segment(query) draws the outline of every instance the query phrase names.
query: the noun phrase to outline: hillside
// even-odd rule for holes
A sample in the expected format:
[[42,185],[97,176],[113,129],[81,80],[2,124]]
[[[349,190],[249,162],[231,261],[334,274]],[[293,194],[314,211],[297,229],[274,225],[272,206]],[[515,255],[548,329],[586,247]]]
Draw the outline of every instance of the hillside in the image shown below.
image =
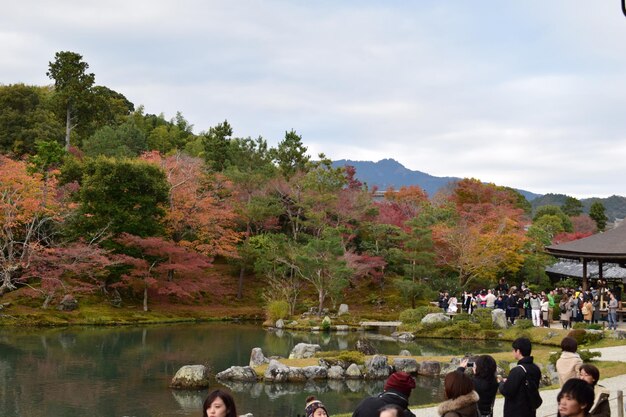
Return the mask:
[[[417,185],[426,191],[429,196],[433,196],[437,191],[451,183],[462,179],[455,177],[436,177],[420,171],[416,171],[408,169],[398,162],[393,159],[384,159],[377,162],[367,161],[356,161],[341,159],[333,162],[333,166],[339,167],[347,165],[355,166],[356,172],[356,177],[370,187],[376,186],[381,190],[385,190],[390,187],[399,188],[403,186]],[[523,190],[518,190],[527,200],[531,201],[541,195]]]
[[[626,217],[626,197],[614,195],[607,198],[598,198],[594,197],[580,200],[583,206],[583,212],[588,213],[591,206],[595,201],[599,201],[604,205],[606,214],[610,222],[614,221],[616,219],[622,219]],[[531,201],[531,205],[534,212],[539,207],[547,205],[553,205],[562,206],[567,198],[566,194],[554,194],[550,193],[539,197]]]

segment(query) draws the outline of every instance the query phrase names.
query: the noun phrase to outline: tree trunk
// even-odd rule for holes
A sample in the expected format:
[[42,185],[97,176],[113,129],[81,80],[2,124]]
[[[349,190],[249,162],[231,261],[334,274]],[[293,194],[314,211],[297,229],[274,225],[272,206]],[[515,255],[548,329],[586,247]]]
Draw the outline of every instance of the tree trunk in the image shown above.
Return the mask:
[[68,105],[66,112],[66,125],[65,150],[69,152],[70,144],[71,122],[71,115],[70,106]]
[[147,284],[144,288],[143,301],[143,311],[146,312],[148,311],[148,289]]
[[240,270],[238,282],[237,298],[238,300],[242,299],[243,283],[244,276],[245,272],[245,267],[241,265]]

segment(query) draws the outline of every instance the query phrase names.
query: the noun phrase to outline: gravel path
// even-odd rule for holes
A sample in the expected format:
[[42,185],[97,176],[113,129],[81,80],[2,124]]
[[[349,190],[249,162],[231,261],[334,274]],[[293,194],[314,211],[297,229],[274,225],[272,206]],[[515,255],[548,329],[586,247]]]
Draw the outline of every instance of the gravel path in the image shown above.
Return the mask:
[[[610,403],[611,405],[611,416],[618,417],[617,408],[616,391],[620,390],[626,392],[626,375],[621,375],[612,378],[600,379],[600,384],[604,386],[611,391]],[[556,398],[560,389],[554,389],[550,390],[540,390],[544,402],[537,412],[537,416],[545,417],[546,416],[556,416],[558,409]],[[611,361],[619,361],[626,362],[626,346],[619,346],[615,347],[591,349],[589,350],[602,352],[601,358],[594,358],[594,360]],[[411,410],[419,417],[439,417],[436,406]],[[502,396],[497,396],[494,407],[494,417],[503,417],[503,410],[504,400]]]

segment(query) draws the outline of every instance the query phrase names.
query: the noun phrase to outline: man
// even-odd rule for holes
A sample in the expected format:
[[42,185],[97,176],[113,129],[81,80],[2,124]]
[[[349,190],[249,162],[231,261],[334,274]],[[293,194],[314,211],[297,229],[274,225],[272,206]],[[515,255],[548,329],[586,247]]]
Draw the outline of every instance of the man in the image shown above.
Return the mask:
[[[547,296],[549,302],[548,317],[549,322],[547,323],[551,323],[553,318],[554,310],[555,306],[556,306],[554,290],[550,290]],[[548,327],[550,327],[549,324]]]
[[495,302],[497,297],[494,295],[491,289],[489,289],[487,294],[486,297],[486,307],[489,308],[494,309],[495,307]]
[[384,387],[384,392],[376,396],[367,398],[361,401],[352,415],[352,417],[378,417],[381,409],[387,405],[394,404],[402,408],[403,412],[399,417],[416,417],[408,408],[408,399],[413,388],[415,388],[415,381],[411,375],[405,372],[394,372],[386,381]]
[[541,373],[538,367],[534,363],[531,353],[532,348],[531,341],[527,338],[518,338],[512,344],[514,358],[519,361],[517,366],[510,370],[509,377],[503,380],[499,377],[499,391],[505,397],[503,415],[507,417],[536,417],[536,410],[531,404],[532,397],[538,395],[538,388],[541,377]]

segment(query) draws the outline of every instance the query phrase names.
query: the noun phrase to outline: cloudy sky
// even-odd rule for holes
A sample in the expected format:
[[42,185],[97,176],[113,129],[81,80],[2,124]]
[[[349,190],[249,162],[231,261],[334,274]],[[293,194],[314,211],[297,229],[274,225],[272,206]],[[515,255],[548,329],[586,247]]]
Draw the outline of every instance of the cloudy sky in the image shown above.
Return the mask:
[[378,160],[393,157],[408,168],[439,176],[473,177],[538,193],[559,192],[578,197],[626,195],[626,22],[619,0],[429,1],[272,1],[64,0],[46,1],[3,1],[0,23],[0,83],[50,84],[45,72],[56,51],[68,50],[81,53],[96,76],[96,83],[116,90],[150,113],[164,113],[169,119],[179,110],[195,127],[196,133],[227,119],[238,136],[261,136],[276,146],[287,130],[296,129],[313,156],[322,151],[332,159]]

